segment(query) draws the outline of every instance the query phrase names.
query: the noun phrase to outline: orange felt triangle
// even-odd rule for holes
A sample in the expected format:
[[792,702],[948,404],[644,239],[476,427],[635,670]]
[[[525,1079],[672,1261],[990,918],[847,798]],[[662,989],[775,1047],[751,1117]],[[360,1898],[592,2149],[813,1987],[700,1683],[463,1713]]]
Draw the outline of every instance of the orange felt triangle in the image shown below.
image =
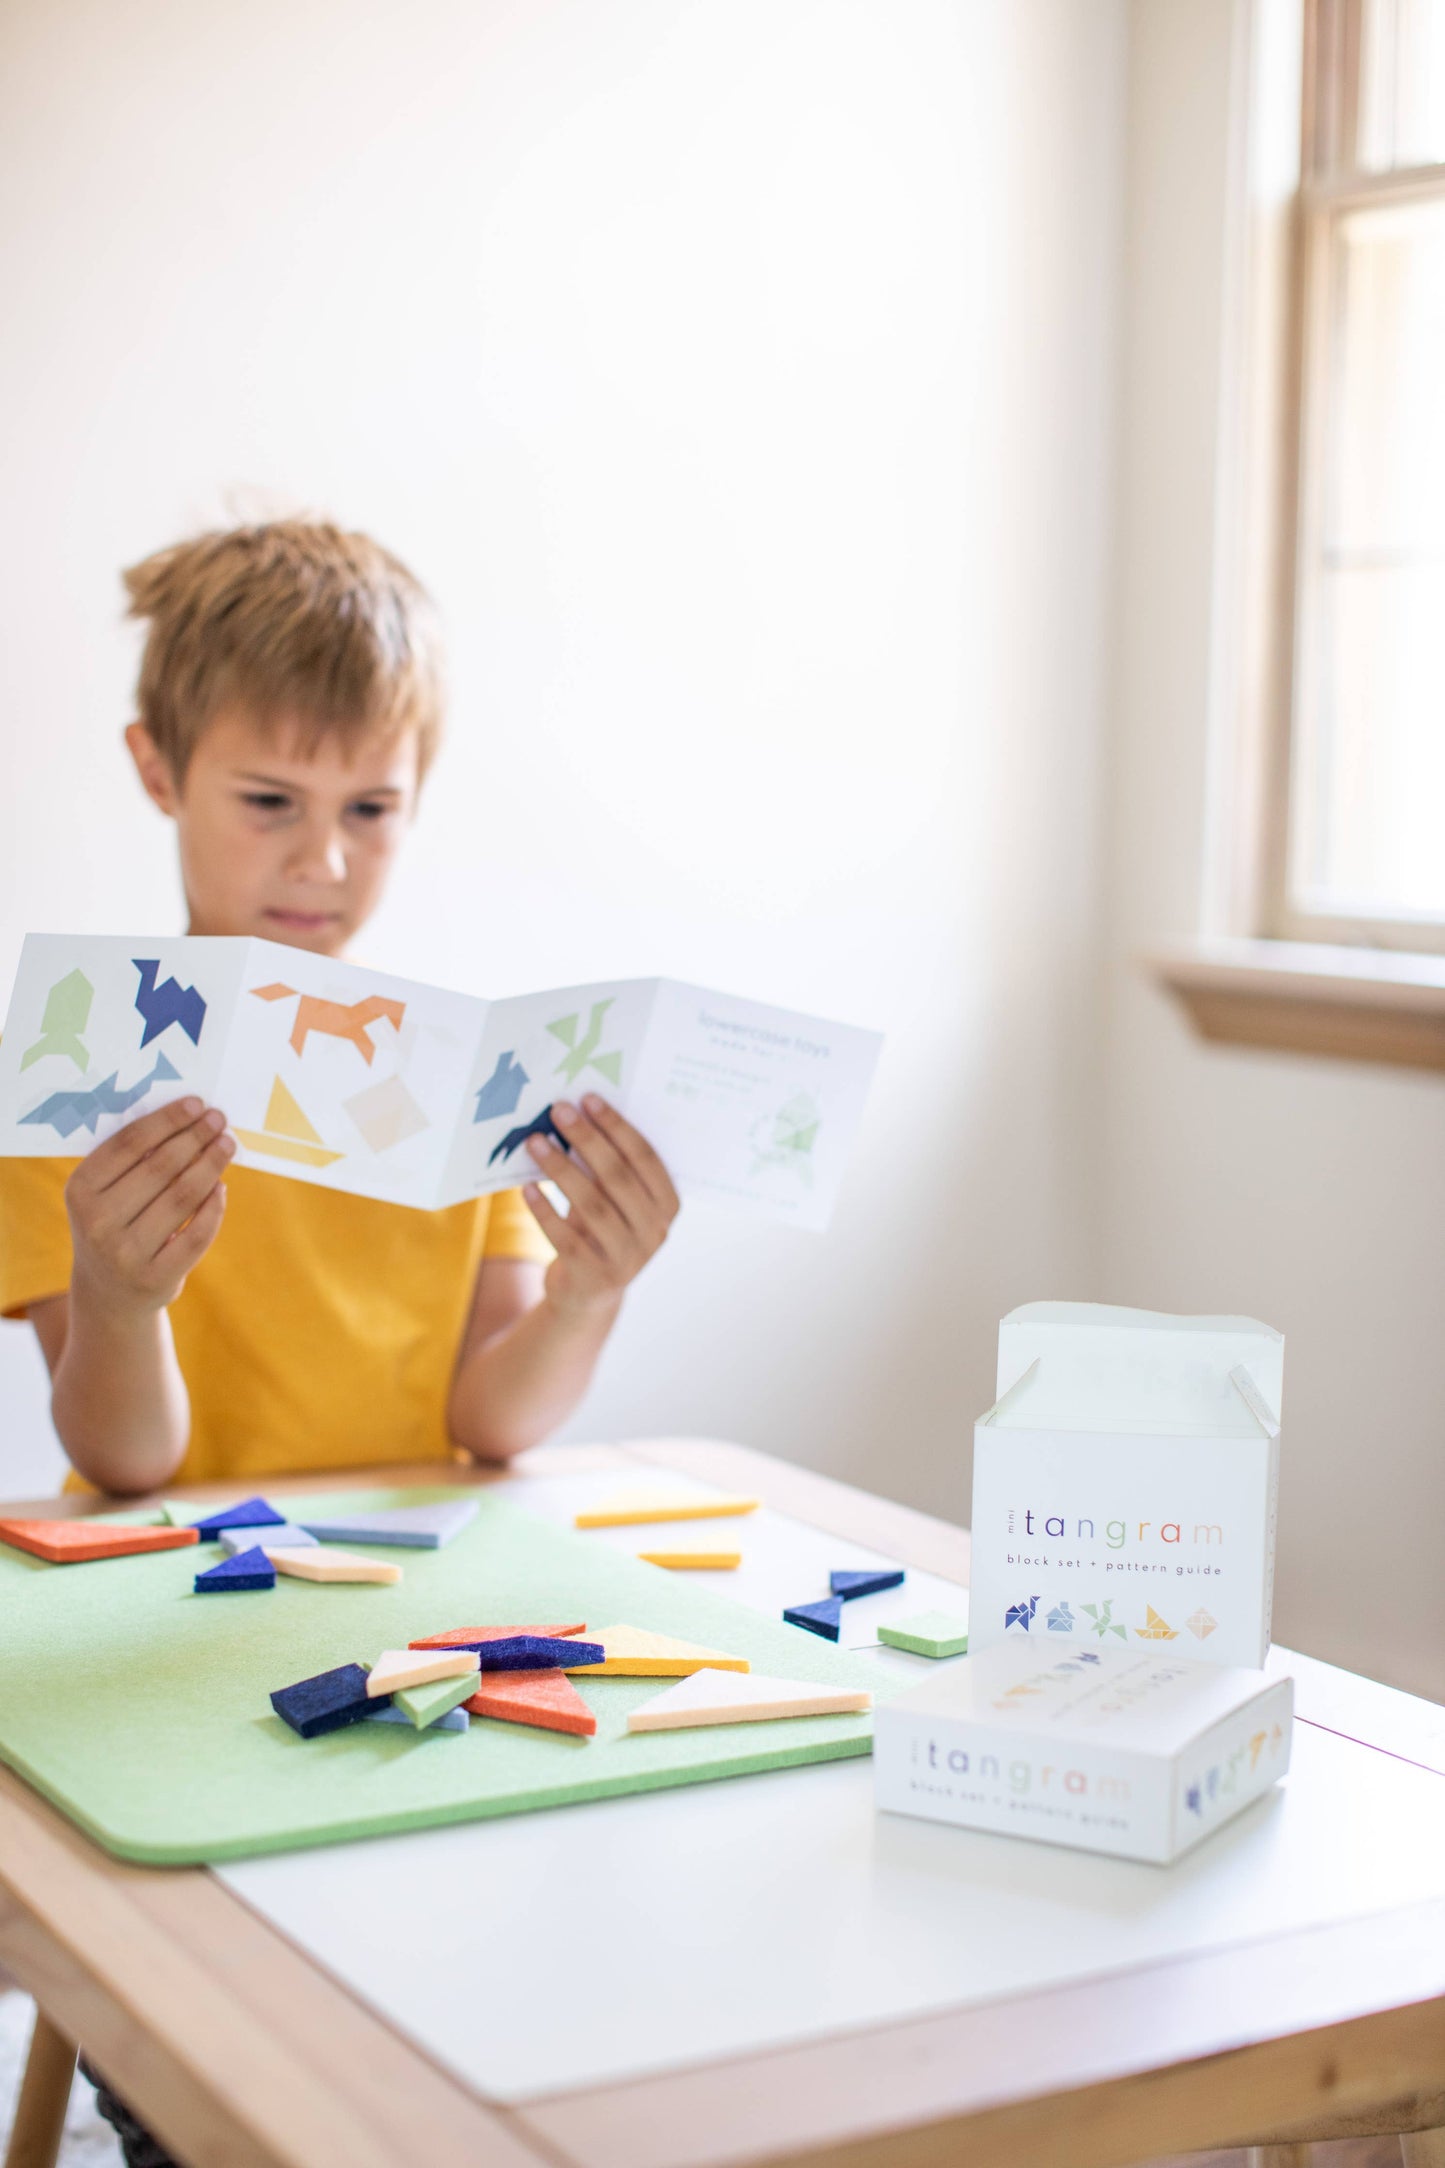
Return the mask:
[[114,1527],[90,1521],[0,1519],[0,1541],[54,1563],[85,1562],[184,1546],[200,1541],[194,1527]]
[[463,1704],[474,1715],[584,1736],[596,1734],[597,1719],[561,1670],[551,1671],[508,1671],[485,1673],[479,1690]]
[[498,1625],[463,1627],[429,1637],[410,1641],[407,1646],[412,1649],[439,1648],[468,1645],[483,1640],[523,1636],[550,1638],[574,1637],[584,1632],[584,1626],[579,1623],[563,1625]]

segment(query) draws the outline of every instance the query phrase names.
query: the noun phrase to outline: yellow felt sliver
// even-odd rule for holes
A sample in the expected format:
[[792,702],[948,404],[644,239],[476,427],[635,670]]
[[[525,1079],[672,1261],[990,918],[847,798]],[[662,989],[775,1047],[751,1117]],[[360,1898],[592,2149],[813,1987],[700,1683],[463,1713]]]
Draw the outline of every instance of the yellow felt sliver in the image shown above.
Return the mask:
[[644,1551],[636,1554],[642,1561],[663,1568],[678,1570],[735,1570],[741,1563],[741,1551],[669,1551]]
[[402,1578],[402,1567],[389,1562],[371,1559],[331,1546],[318,1544],[304,1549],[274,1549],[265,1553],[277,1571],[292,1577],[326,1583],[396,1583]]
[[366,1695],[371,1698],[453,1677],[478,1674],[480,1657],[475,1650],[444,1650],[418,1651],[390,1649],[383,1652],[369,1670]]
[[643,1733],[735,1723],[863,1712],[871,1707],[872,1695],[864,1690],[827,1686],[814,1682],[750,1675],[745,1678],[705,1667],[659,1694],[627,1717],[628,1732]]
[[599,1664],[562,1666],[568,1673],[581,1676],[686,1677],[704,1668],[746,1673],[750,1668],[749,1660],[624,1624],[587,1630],[587,1641],[604,1645],[607,1657]]
[[633,1524],[741,1515],[755,1510],[762,1501],[753,1497],[639,1491],[617,1494],[576,1515],[574,1525],[579,1529],[624,1526]]

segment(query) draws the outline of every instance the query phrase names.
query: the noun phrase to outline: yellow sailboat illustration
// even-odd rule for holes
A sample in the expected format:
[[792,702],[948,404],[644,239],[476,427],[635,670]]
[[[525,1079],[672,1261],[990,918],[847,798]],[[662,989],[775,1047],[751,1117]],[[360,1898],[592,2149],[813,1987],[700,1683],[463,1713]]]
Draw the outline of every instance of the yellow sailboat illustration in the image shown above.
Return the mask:
[[320,1136],[283,1080],[278,1075],[274,1081],[265,1117],[265,1131],[258,1132],[236,1127],[234,1133],[240,1142],[256,1153],[287,1159],[318,1167],[329,1165],[346,1155],[325,1147]]

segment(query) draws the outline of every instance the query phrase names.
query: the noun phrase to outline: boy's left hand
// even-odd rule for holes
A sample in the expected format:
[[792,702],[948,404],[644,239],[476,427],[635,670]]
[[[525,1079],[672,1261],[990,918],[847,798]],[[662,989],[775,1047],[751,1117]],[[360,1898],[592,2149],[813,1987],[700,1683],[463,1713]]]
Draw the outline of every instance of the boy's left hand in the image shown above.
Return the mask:
[[529,1137],[528,1146],[542,1173],[566,1197],[570,1211],[564,1218],[533,1182],[523,1192],[532,1213],[558,1252],[545,1273],[546,1298],[556,1310],[572,1315],[616,1308],[626,1287],[661,1246],[680,1208],[679,1197],[660,1159],[638,1130],[597,1095],[588,1093],[579,1108],[566,1101],[554,1103],[551,1114],[571,1150],[566,1153],[544,1136]]

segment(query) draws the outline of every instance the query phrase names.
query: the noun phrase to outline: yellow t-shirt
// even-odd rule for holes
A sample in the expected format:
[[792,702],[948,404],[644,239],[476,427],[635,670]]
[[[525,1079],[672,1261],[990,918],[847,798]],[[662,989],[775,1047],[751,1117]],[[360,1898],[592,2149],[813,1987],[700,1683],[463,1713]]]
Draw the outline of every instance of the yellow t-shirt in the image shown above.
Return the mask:
[[[219,1235],[169,1310],[176,1352],[190,1397],[192,1432],[176,1482],[260,1477],[270,1473],[448,1457],[446,1405],[455,1361],[483,1257],[547,1261],[553,1252],[516,1189],[433,1212],[399,1206],[234,1166],[226,1173],[227,1208]],[[74,1158],[0,1158],[0,1313],[12,1317],[69,1287],[72,1249],[63,1193]]]

